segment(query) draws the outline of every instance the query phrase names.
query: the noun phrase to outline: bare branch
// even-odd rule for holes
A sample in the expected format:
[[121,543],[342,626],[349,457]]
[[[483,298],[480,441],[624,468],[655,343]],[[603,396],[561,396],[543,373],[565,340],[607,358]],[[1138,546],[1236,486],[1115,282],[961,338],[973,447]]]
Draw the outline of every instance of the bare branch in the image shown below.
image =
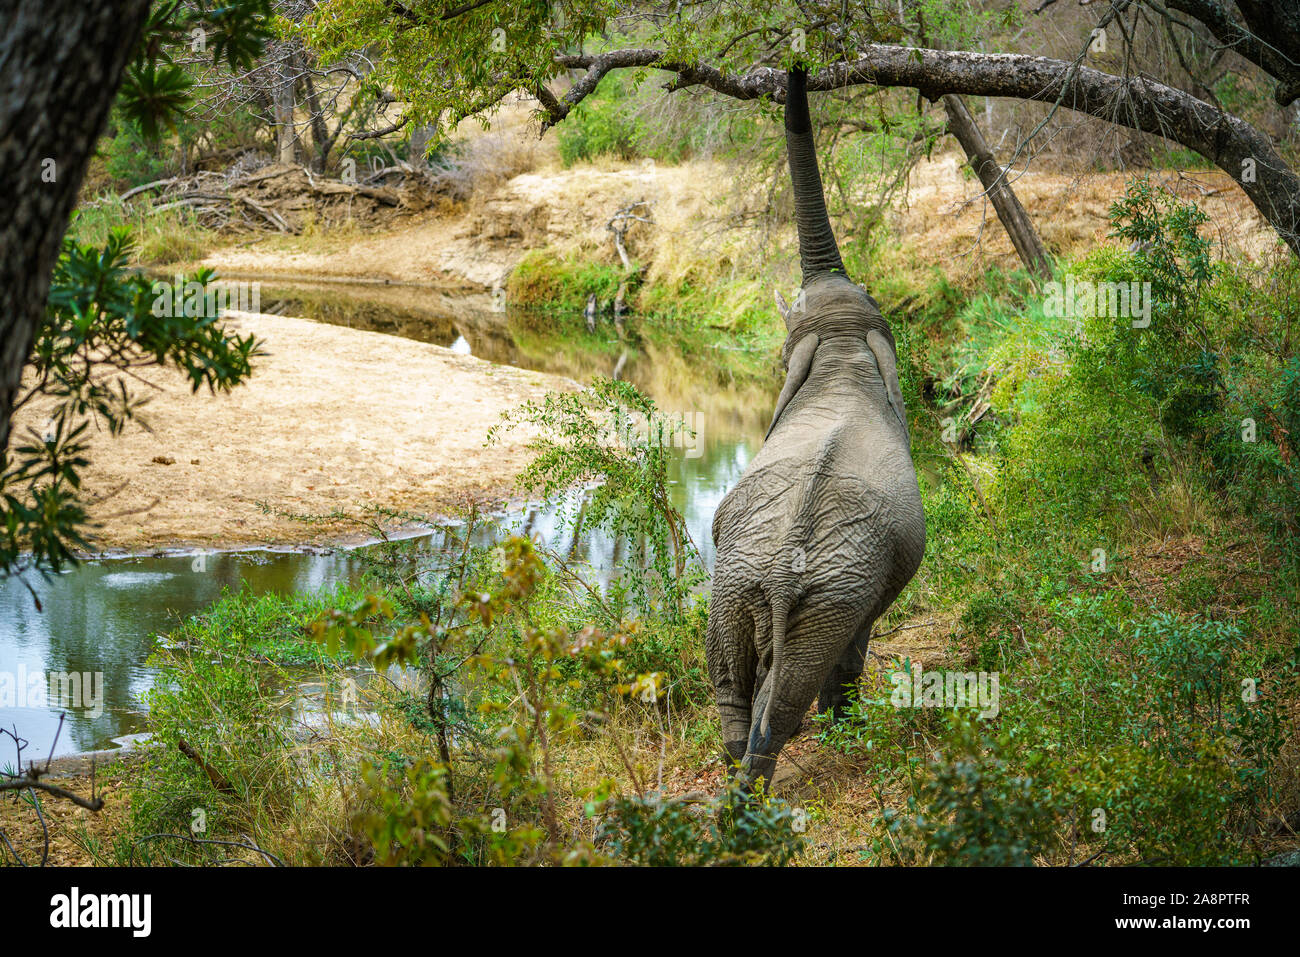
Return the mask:
[[0,792],[14,790],[37,789],[63,799],[68,800],[80,807],[93,811],[101,810],[104,803],[102,798],[97,797],[89,799],[85,798],[58,786],[40,780],[29,774],[13,780],[0,781]]
[[409,124],[409,117],[402,117],[400,120],[396,121],[388,126],[377,130],[363,131],[359,131],[349,134],[348,140],[367,140],[380,138],[399,131]]

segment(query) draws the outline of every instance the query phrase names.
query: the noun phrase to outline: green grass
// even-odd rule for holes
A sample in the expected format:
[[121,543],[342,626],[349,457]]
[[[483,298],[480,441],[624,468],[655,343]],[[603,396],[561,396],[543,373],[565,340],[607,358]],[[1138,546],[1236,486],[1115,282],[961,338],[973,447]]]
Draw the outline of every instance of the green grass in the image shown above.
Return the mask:
[[200,226],[188,210],[179,208],[152,214],[145,212],[142,204],[121,204],[112,197],[105,197],[98,205],[81,207],[71,222],[70,233],[81,243],[101,246],[105,244],[112,229],[125,225],[130,228],[137,245],[136,262],[140,265],[151,266],[193,262],[202,258],[220,242],[217,234]]
[[514,306],[543,307],[550,311],[581,318],[589,296],[594,294],[603,304],[612,301],[625,275],[619,267],[595,262],[577,255],[562,257],[550,249],[529,251],[511,272],[506,285],[507,300]]
[[326,662],[330,659],[320,644],[311,637],[309,626],[327,611],[356,604],[375,588],[339,585],[332,589],[283,595],[272,593],[257,595],[248,590],[227,591],[205,611],[188,619],[168,637],[170,641],[181,646],[219,652],[239,651],[281,665],[296,665]]

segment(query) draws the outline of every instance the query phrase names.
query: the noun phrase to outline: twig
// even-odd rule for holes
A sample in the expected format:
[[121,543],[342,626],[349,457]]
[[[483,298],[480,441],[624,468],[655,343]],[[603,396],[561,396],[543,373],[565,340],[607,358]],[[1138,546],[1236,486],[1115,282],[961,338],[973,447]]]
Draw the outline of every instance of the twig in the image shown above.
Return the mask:
[[1089,865],[1107,853],[1109,849],[1103,848],[1088,858],[1072,866],[1079,867],[1083,867]]
[[102,798],[87,799],[55,785],[44,782],[30,776],[30,771],[27,776],[7,781],[0,782],[0,792],[14,790],[21,790],[29,788],[38,789],[70,801],[80,807],[93,811],[101,810],[104,803]]
[[262,856],[270,862],[272,866],[283,867],[283,862],[269,852],[262,849],[254,843],[246,835],[240,834],[248,843],[227,840],[199,838],[186,834],[156,833],[143,836],[137,839],[136,843],[155,839],[170,838],[187,841],[193,844],[207,844],[236,847],[254,851]]
[[125,192],[118,197],[119,202],[125,202],[138,194],[158,188],[172,185],[178,182],[181,177],[172,177],[165,179],[159,180],[141,185],[133,188]]
[[878,633],[872,636],[876,640],[892,634],[902,631],[932,626],[939,623],[937,619],[930,621],[908,625],[901,625],[883,632]]

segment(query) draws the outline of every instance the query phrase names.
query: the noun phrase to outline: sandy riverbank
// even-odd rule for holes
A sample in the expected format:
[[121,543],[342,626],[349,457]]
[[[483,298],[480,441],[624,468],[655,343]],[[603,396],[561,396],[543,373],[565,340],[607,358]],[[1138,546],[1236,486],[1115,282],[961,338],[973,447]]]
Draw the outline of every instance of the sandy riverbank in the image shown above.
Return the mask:
[[[484,503],[509,497],[513,478],[527,461],[522,436],[510,435],[506,444],[485,449],[485,435],[504,411],[553,390],[576,387],[570,380],[490,363],[440,347],[387,335],[271,315],[232,313],[227,321],[233,329],[263,338],[267,354],[256,361],[251,380],[226,394],[191,393],[184,377],[169,370],[146,370],[149,385],[131,382],[132,390],[151,397],[140,422],[129,425],[122,436],[94,433],[84,483],[97,548],[139,551],[162,547],[227,547],[300,543],[345,537],[342,523],[313,528],[259,509],[259,501],[284,512],[322,514],[369,504],[438,516],[458,507],[469,497]],[[46,415],[40,407],[25,410],[17,428],[42,427]]]

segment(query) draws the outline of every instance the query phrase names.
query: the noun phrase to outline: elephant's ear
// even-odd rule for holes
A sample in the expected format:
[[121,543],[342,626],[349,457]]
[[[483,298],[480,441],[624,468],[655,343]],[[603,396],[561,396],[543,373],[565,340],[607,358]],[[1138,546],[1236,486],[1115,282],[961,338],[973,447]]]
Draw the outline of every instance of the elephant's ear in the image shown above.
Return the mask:
[[794,347],[789,360],[786,381],[777,402],[772,421],[765,437],[765,441],[771,434],[784,410],[808,376],[819,341],[819,336],[810,333],[802,337]]
[[910,442],[910,434],[907,423],[907,418],[896,369],[896,354],[893,346],[884,334],[877,330],[871,330],[867,336],[867,342],[876,359],[878,368],[884,382],[889,403],[900,422]]

